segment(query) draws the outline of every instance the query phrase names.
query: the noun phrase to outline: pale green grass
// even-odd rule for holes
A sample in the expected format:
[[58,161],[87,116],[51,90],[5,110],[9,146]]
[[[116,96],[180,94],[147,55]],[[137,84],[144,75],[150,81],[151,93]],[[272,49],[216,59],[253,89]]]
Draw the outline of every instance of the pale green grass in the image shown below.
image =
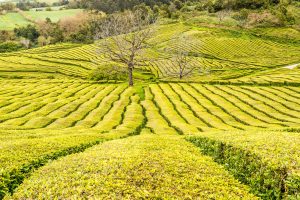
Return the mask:
[[18,13],[8,13],[4,15],[0,15],[0,30],[13,30],[15,28],[28,25],[30,22],[26,20],[23,16]]
[[24,13],[34,20],[35,21],[42,20],[46,20],[44,19],[49,18],[52,20],[50,21],[56,22],[60,20],[61,19],[66,18],[64,17],[74,16],[79,13],[83,12],[83,10],[81,9],[69,9],[67,10],[62,10],[44,11],[25,11]]

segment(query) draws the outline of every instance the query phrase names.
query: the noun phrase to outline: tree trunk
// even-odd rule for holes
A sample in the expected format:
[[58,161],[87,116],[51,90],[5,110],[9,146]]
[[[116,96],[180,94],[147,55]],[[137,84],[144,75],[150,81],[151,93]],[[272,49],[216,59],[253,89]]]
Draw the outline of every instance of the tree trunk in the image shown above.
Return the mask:
[[180,69],[179,78],[182,79],[183,75],[182,69],[181,71]]
[[133,86],[133,67],[131,66],[129,66],[128,69],[129,85],[129,86]]

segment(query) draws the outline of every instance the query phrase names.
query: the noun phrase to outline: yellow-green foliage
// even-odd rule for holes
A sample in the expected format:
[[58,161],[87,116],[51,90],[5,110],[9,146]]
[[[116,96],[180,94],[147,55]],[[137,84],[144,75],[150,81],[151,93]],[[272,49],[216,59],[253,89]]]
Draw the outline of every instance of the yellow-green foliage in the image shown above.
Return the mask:
[[[170,165],[170,172],[160,171],[161,174],[166,173],[166,180],[159,182],[145,182],[146,189],[138,193],[131,192],[133,185],[124,188],[124,196],[131,194],[132,199],[136,195],[143,197],[165,197],[169,195],[179,198],[201,196],[204,190],[214,198],[233,198],[240,194],[250,198],[241,185],[237,186],[237,192],[226,189],[230,185],[224,185],[225,190],[213,188],[215,184],[233,183],[234,179],[230,178],[221,167],[211,161],[206,165],[212,168],[196,167],[197,163],[203,167],[202,160],[209,161],[182,139],[180,135],[194,135],[189,139],[204,149],[206,154],[214,157],[218,162],[225,164],[227,158],[231,173],[242,182],[250,185],[252,191],[265,199],[289,195],[296,198],[299,192],[298,169],[299,140],[296,132],[300,126],[300,91],[299,87],[213,85],[193,83],[172,83],[142,84],[137,87],[129,87],[125,84],[97,84],[86,81],[58,80],[43,80],[0,80],[0,105],[0,145],[1,149],[0,160],[0,197],[13,191],[20,185],[16,198],[26,195],[32,196],[37,195],[63,195],[85,195],[70,189],[72,185],[63,188],[55,193],[41,193],[43,187],[56,188],[62,185],[41,184],[31,180],[44,181],[44,168],[35,174],[34,170],[48,164],[49,160],[56,160],[61,157],[80,152],[106,141],[141,134],[142,136],[110,143],[112,146],[124,143],[128,155],[124,162],[132,163],[135,157],[129,157],[145,147],[146,154],[152,155],[154,149],[158,149],[159,153],[167,157],[161,157],[162,168],[152,168],[159,171]],[[109,180],[101,182],[97,179],[94,183],[103,189],[103,193],[86,186],[88,195],[99,197],[114,188],[123,187],[124,182],[113,186]],[[180,179],[176,170],[180,164],[190,170],[183,177],[196,178],[190,172],[205,170],[203,178],[198,179]],[[69,184],[53,171],[53,183]],[[206,175],[211,173],[214,177],[221,169],[222,178],[217,182]],[[138,162],[153,162],[150,158],[141,156],[143,160],[139,160],[128,169],[134,169]],[[177,193],[170,192],[173,182],[182,186]],[[126,169],[121,168],[117,175],[128,176]],[[23,188],[35,188],[32,193],[25,193]],[[183,155],[172,154],[178,146]],[[110,163],[100,162],[99,165],[108,166]],[[67,158],[78,159],[76,154]],[[85,187],[78,184],[79,192]],[[141,163],[141,170],[149,172],[148,168],[144,169]],[[228,158],[222,152],[225,147]],[[62,178],[68,178],[68,174],[62,174]],[[138,176],[141,172],[130,171]],[[287,130],[292,132],[278,132],[278,130]],[[91,174],[96,173],[91,165]],[[283,182],[286,190],[280,189]],[[99,150],[108,153],[107,157],[115,154]],[[67,163],[58,160],[54,163]],[[102,144],[94,149],[102,148]],[[162,184],[155,188],[154,184]],[[149,140],[149,146],[144,143]],[[191,162],[190,157],[195,157]],[[192,156],[188,152],[194,152]],[[140,148],[139,143],[143,144]]]
[[[133,103],[132,95],[136,93],[139,98],[145,98],[155,104],[160,114],[166,119],[171,121],[180,132],[191,134],[201,131],[243,129],[295,127],[299,125],[300,104],[298,100],[300,96],[298,87],[229,86],[225,86],[178,83],[150,84],[149,88],[143,87],[137,88],[126,88],[125,84],[118,85],[81,83],[68,81],[64,82],[46,81],[39,82],[21,81],[5,82],[6,88],[0,95],[0,125],[1,129],[35,129],[39,128],[58,129],[74,127],[81,128],[99,128],[103,131],[109,131],[122,119],[121,115],[129,104]],[[142,94],[145,88],[147,98]],[[3,86],[4,82],[0,81]]]
[[283,67],[272,70],[265,71],[251,75],[239,78],[238,80],[239,82],[243,82],[266,83],[273,83],[280,82],[285,83],[289,82],[300,83],[300,69],[299,65],[296,69],[296,67],[292,69],[284,68]]
[[183,140],[176,137],[168,136],[161,136],[145,134],[131,138],[104,143],[90,149],[83,153],[69,156],[54,162],[36,172],[33,176],[24,182],[11,199],[34,198],[34,199],[63,198],[101,198],[124,198],[128,199],[147,198],[175,198],[228,199],[256,199],[254,196],[248,193],[248,188],[242,185],[237,181],[222,168],[213,162],[211,158],[201,155],[197,149]]
[[155,133],[164,134],[176,135],[177,133],[175,129],[169,126],[168,121],[165,120],[161,113],[161,112],[160,108],[156,106],[155,102],[153,102],[153,96],[150,92],[149,88],[145,88],[145,101],[142,102],[142,105],[145,107],[146,111],[147,122],[146,127],[150,128],[151,131]]
[[[19,167],[24,164],[45,155],[50,154],[61,149],[102,138],[105,139],[110,138],[115,135],[121,137],[134,133],[143,120],[142,109],[137,95],[130,97],[136,89],[130,88],[124,91],[125,85],[90,85],[86,84],[84,89],[80,88],[80,92],[76,93],[71,97],[73,101],[78,101],[74,107],[74,102],[70,102],[65,100],[61,107],[57,110],[53,110],[51,106],[46,106],[34,112],[31,109],[35,103],[31,98],[31,103],[27,103],[23,110],[22,107],[14,111],[6,109],[9,112],[14,113],[22,109],[22,118],[18,115],[8,115],[12,118],[2,123],[2,129],[15,129],[19,126],[22,129],[29,129],[21,131],[11,130],[2,131],[1,136],[1,148],[2,152],[0,158],[1,162],[0,167],[6,171]],[[104,103],[103,97],[113,89],[118,92],[125,91],[119,100],[116,99],[108,104],[108,102]],[[104,113],[102,118],[95,122],[100,123],[93,129],[84,129],[96,124],[92,121],[88,121],[89,115],[93,116],[96,114]],[[47,122],[48,124],[44,127],[38,127],[43,129],[31,130],[37,127],[37,124],[43,125]],[[3,113],[4,109],[15,104],[13,103],[0,108]],[[50,94],[45,92],[44,101],[50,101],[46,98]],[[15,156],[10,155],[12,148]],[[106,132],[103,136],[98,132]],[[42,101],[40,97],[36,101]],[[91,94],[95,98],[90,98]],[[23,103],[27,97],[25,95]],[[46,115],[42,117],[37,117],[41,115]],[[30,96],[34,99],[35,95]],[[51,109],[47,111],[46,107]],[[62,130],[53,130],[58,128]],[[4,114],[1,116],[9,116]],[[85,122],[86,126],[82,126]],[[51,85],[46,86],[51,88]]]
[[[101,40],[89,45],[69,44],[62,44],[10,53],[0,54],[0,198],[13,199],[67,199],[102,198],[121,199],[250,199],[300,199],[300,139],[299,135],[300,119],[300,100],[299,77],[300,49],[298,43],[292,39],[286,40],[271,33],[258,36],[262,31],[216,29],[212,27],[198,27],[191,20],[186,23],[179,22],[159,25],[143,56],[151,59],[142,66],[137,66],[134,71],[135,87],[128,87],[126,83],[114,84],[94,82],[88,80],[92,72],[100,66],[117,65],[108,62],[101,46]],[[186,51],[195,69],[191,75],[180,80],[173,74],[178,72],[178,66],[169,60],[176,55],[179,50]],[[183,37],[187,38],[186,42],[179,42]],[[148,83],[152,80],[159,83]]]
[[300,151],[300,138],[299,133],[285,132],[263,131],[233,132],[230,131],[221,133],[220,132],[212,133],[203,133],[199,136],[189,137],[186,139],[199,146],[204,154],[212,156],[217,162],[225,164],[227,169],[233,173],[239,180],[250,185],[253,192],[265,198],[269,198],[268,194],[277,198],[296,199],[300,197],[300,192],[299,188],[300,182],[300,159],[299,155]]
[[[27,92],[23,91],[13,92],[16,85],[12,84],[7,90],[6,93],[2,92],[3,100],[0,110],[9,114],[3,114],[2,129],[16,129],[18,125],[20,129],[29,129],[27,130],[2,130],[0,136],[1,155],[0,158],[0,169],[1,173],[0,180],[0,197],[9,192],[12,192],[17,185],[36,168],[44,165],[50,160],[63,156],[81,151],[102,141],[126,137],[139,134],[143,125],[145,120],[138,96],[131,96],[136,92],[135,88],[129,88],[124,91],[127,86],[121,85],[113,85],[73,84],[68,83],[62,84],[56,84],[56,88],[51,84],[40,85],[40,88],[35,88],[35,83],[32,83],[32,91]],[[90,114],[94,115],[93,111],[99,113],[103,113],[101,119],[95,122],[87,123],[87,129],[79,123],[84,121]],[[33,105],[36,105],[35,100],[39,102],[50,102],[47,104],[31,113]],[[122,96],[119,100],[110,98],[109,94],[112,90],[118,93],[123,92]],[[57,98],[64,103],[59,106],[50,106]],[[16,104],[9,101],[14,99],[17,100],[23,99],[24,104]],[[96,126],[94,129],[90,128],[101,121],[102,126]],[[65,91],[64,89],[72,89],[63,94],[59,90]],[[8,109],[9,106],[15,107],[15,109]],[[36,129],[38,124],[43,126]],[[71,98],[70,102],[67,98]],[[104,97],[106,94],[108,98]],[[107,100],[111,101],[109,104]]]

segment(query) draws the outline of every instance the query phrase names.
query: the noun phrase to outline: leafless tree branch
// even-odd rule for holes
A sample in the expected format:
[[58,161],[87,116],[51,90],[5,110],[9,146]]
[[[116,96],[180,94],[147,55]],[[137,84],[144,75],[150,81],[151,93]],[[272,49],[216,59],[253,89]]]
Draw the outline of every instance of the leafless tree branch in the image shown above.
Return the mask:
[[167,75],[177,77],[180,79],[192,75],[192,74],[195,70],[199,68],[199,65],[198,67],[194,65],[192,61],[192,57],[188,54],[191,52],[191,45],[189,45],[188,38],[184,37],[179,37],[181,38],[177,38],[177,44],[175,48],[176,49],[173,49],[171,53],[173,56],[169,59],[174,66],[175,66],[175,70],[170,70]]
[[136,10],[138,11],[127,11],[121,14],[117,14],[111,15],[103,20],[101,24],[100,30],[96,33],[96,39],[102,39],[102,40],[97,47],[104,49],[101,52],[108,60],[116,62],[121,63],[127,66],[129,78],[129,85],[132,86],[133,82],[132,72],[136,66],[140,66],[146,62],[146,59],[143,55],[143,51],[149,46],[147,42],[153,35],[155,30],[153,22],[153,19],[141,12],[142,11]]

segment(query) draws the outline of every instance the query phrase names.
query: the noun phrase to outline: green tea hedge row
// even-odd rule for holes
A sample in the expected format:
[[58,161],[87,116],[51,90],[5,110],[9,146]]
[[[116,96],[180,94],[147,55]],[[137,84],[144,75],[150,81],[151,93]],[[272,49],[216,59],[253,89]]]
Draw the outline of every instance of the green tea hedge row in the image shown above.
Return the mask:
[[[264,199],[296,199],[300,198],[300,183],[299,168],[300,164],[298,155],[299,151],[299,147],[294,147],[289,144],[294,143],[294,146],[298,145],[299,139],[298,135],[289,136],[284,133],[277,134],[275,133],[271,133],[265,136],[254,135],[241,132],[234,134],[228,133],[224,133],[208,134],[186,137],[186,140],[191,142],[195,145],[199,147],[204,154],[213,157],[216,162],[224,165],[226,169],[230,171],[234,176],[242,182],[250,186],[253,193]],[[276,142],[285,144],[279,147],[272,143],[266,142],[271,135],[276,138]],[[282,140],[291,140],[283,143],[285,142]],[[265,134],[261,132],[257,134]]]
[[29,177],[32,172],[38,168],[45,165],[50,161],[55,160],[61,157],[72,154],[82,152],[86,149],[90,147],[101,143],[104,140],[97,140],[89,143],[83,144],[82,144],[72,147],[67,148],[57,152],[45,156],[39,159],[33,161],[28,164],[24,164],[21,168],[12,170],[13,171],[7,172],[1,172],[0,175],[0,199],[2,199],[5,195],[9,193],[12,194],[17,187],[22,183],[25,178]]
[[193,83],[203,84],[216,85],[224,85],[243,86],[263,86],[270,87],[274,86],[283,87],[288,86],[299,87],[300,85],[300,83],[296,82],[290,82],[286,81],[280,82],[270,82],[266,83],[252,82],[243,82],[225,81],[189,81],[171,80],[160,80],[160,82],[165,83],[186,83],[184,82]]
[[238,181],[221,166],[214,162],[210,157],[202,155],[197,148],[175,135],[148,134],[144,128],[143,134],[121,140],[110,141],[93,147],[82,153],[68,156],[53,162],[37,171],[19,187],[12,197],[6,199],[49,199],[53,198],[66,199],[70,198],[77,199],[250,199],[252,200],[259,199],[249,192],[249,188]]

